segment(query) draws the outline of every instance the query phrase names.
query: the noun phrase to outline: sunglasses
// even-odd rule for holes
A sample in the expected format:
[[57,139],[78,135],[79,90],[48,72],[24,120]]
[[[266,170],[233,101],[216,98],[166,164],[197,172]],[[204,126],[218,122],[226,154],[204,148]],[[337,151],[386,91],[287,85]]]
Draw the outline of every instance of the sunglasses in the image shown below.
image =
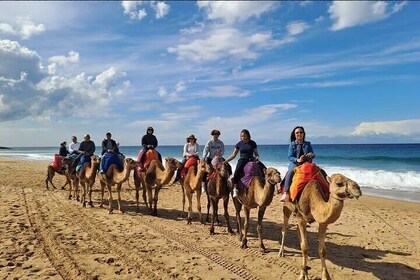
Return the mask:
[[295,134],[303,134],[303,132],[297,131],[299,132],[295,132]]

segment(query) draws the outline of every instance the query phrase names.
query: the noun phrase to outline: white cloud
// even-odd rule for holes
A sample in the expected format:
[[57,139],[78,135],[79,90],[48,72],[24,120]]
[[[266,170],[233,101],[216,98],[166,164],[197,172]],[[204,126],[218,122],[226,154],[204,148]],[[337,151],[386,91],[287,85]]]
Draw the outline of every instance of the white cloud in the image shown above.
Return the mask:
[[361,136],[367,135],[390,134],[402,135],[406,136],[415,135],[420,135],[420,119],[413,119],[411,120],[392,121],[378,122],[362,122],[356,127],[352,133],[352,135]]
[[331,28],[331,30],[335,31],[350,27],[366,24],[366,23],[379,21],[385,19],[391,15],[401,10],[404,5],[406,5],[407,2],[397,3],[389,7],[389,3],[382,1],[377,1],[373,2],[367,1],[333,1],[328,10],[331,19],[334,23]]
[[70,51],[67,57],[65,56],[54,56],[49,58],[48,61],[51,63],[55,63],[58,65],[67,65],[67,63],[78,63],[79,61],[79,53],[78,53],[74,51]]
[[141,6],[149,4],[154,10],[156,19],[160,19],[165,17],[169,12],[170,8],[170,6],[164,2],[158,1],[123,1],[122,0],[121,5],[123,7],[124,13],[125,14],[129,15],[130,19],[135,20],[141,20],[147,16],[147,13],[145,8],[140,8]]
[[266,1],[196,1],[199,8],[204,10],[207,14],[207,18],[211,20],[221,19],[227,23],[232,23],[236,21],[244,21],[252,17],[259,17],[262,13],[270,11],[275,7],[275,3]]
[[243,90],[237,87],[233,86],[213,86],[215,87],[210,87],[210,89],[197,92],[192,95],[198,98],[212,97],[215,98],[236,97],[245,97],[250,95],[250,92],[247,90]]
[[0,26],[0,33],[4,33],[6,34],[20,37],[22,39],[29,39],[34,35],[36,35],[44,32],[45,28],[44,24],[39,24],[37,25],[32,22],[29,17],[17,17],[16,21],[15,22],[15,26],[5,23],[1,23]]
[[166,97],[168,93],[167,92],[166,88],[164,87],[160,87],[157,94],[161,97]]
[[168,6],[165,2],[160,2],[154,3],[152,2],[151,4],[154,9],[155,9],[156,13],[156,18],[159,19],[163,18],[164,17],[169,13],[170,8],[169,4]]
[[[41,57],[37,53],[22,46],[17,42],[8,40],[0,40],[0,76],[1,100],[0,121],[4,121],[21,119],[26,117],[47,119],[54,115],[68,115],[78,114],[85,115],[96,114],[96,111],[86,110],[94,103],[96,108],[102,108],[108,105],[110,101],[130,84],[120,80],[126,74],[118,71],[113,67],[93,77],[88,76],[84,73],[74,76],[63,76],[53,75],[43,72]],[[76,53],[70,53],[69,58],[75,60]],[[55,63],[65,61],[57,58]]]
[[177,55],[180,60],[189,60],[198,62],[207,61],[212,61],[224,58],[228,58],[232,57],[238,59],[255,59],[258,55],[256,52],[257,49],[267,49],[272,48],[284,43],[288,43],[288,41],[281,41],[274,39],[271,32],[262,32],[253,34],[248,36],[233,28],[223,28],[212,30],[207,38],[203,39],[196,39],[188,43],[179,45],[175,47],[169,47],[166,51]]
[[287,26],[287,31],[289,35],[297,35],[304,32],[305,30],[309,28],[309,26],[306,22],[300,21],[296,21],[289,23]]

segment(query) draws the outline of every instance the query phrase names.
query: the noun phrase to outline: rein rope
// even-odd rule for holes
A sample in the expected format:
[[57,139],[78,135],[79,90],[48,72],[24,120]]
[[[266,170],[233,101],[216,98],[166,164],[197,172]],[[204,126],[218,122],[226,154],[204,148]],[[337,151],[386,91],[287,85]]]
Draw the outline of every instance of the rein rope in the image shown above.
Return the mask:
[[370,208],[363,202],[359,200],[356,201],[358,201],[375,216],[381,220],[381,221],[387,225],[397,233],[407,240],[407,241],[413,245],[416,250],[417,250],[417,247],[414,241],[407,237],[402,233],[398,230],[383,219],[383,218]]

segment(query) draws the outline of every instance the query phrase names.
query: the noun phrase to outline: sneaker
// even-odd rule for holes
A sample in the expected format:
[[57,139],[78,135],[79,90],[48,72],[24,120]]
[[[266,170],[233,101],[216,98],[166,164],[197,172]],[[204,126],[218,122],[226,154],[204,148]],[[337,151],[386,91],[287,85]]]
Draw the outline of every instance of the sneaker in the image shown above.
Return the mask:
[[206,190],[205,186],[202,186],[201,188],[201,192],[204,193],[206,192]]
[[105,172],[102,170],[100,170],[100,174],[104,174]]
[[280,196],[280,201],[283,202],[289,202],[290,199],[288,194],[287,193],[283,193],[281,197]]
[[233,191],[233,197],[237,197],[238,195],[238,189],[234,188]]

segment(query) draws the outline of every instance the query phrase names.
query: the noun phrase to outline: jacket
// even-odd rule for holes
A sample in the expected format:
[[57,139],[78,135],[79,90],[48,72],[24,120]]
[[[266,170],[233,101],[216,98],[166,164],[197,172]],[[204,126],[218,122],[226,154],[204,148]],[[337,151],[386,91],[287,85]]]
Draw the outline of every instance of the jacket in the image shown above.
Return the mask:
[[[291,142],[289,146],[288,153],[288,158],[290,162],[296,165],[298,165],[301,163],[297,163],[299,148],[300,144],[299,144],[296,139],[295,141]],[[303,154],[312,153],[314,153],[311,144],[312,143],[308,141],[304,141],[303,146]],[[313,160],[307,160],[310,162]],[[315,153],[314,156],[315,158]]]

